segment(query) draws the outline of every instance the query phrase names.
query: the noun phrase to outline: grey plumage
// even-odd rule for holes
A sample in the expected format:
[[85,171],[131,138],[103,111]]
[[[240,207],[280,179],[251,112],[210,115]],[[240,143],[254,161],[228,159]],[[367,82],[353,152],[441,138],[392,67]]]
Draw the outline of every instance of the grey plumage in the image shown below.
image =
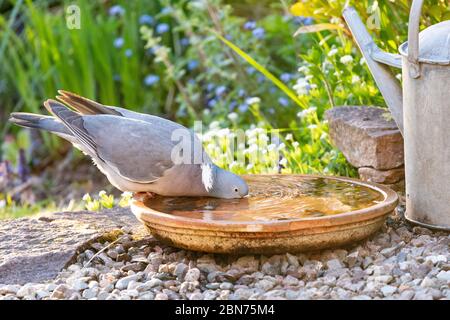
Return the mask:
[[[73,111],[60,102],[53,100],[48,100],[43,104],[54,117],[25,113],[12,113],[10,121],[21,126],[47,130],[69,141],[76,147],[91,157],[100,170],[114,186],[123,191],[140,192],[152,192],[167,196],[210,196],[222,198],[236,198],[246,196],[249,188],[240,177],[215,166],[203,149],[195,134],[186,128],[172,121],[155,116],[135,112],[122,108],[103,105],[72,93],[60,90],[57,99],[78,111]],[[173,141],[173,135],[178,129],[186,135],[192,146],[187,162],[181,162],[174,157],[173,153],[179,141]]]

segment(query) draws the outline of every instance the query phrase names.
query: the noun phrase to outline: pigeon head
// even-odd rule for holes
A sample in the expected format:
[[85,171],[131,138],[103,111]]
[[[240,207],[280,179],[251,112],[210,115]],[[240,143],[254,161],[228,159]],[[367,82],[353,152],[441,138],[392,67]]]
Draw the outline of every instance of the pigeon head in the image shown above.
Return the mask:
[[237,175],[230,172],[222,169],[214,165],[209,165],[203,168],[202,177],[203,183],[209,195],[213,197],[228,199],[241,198],[248,195],[248,187],[246,182],[242,178]]

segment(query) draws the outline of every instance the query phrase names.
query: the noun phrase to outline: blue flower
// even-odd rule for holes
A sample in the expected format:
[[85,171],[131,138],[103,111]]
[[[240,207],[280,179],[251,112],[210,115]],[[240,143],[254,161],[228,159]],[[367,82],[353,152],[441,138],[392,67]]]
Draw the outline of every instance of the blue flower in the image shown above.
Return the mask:
[[226,34],[225,37],[227,40],[231,41],[232,40],[232,36],[230,34]]
[[124,44],[124,39],[121,37],[117,38],[116,38],[113,43],[114,47],[119,48],[121,48]]
[[259,27],[255,29],[252,32],[252,33],[255,38],[260,39],[264,38],[265,34],[265,30],[263,28]]
[[196,84],[196,83],[195,79],[189,79],[187,83],[190,85],[192,85],[192,86]]
[[267,78],[263,75],[261,74],[257,77],[257,81],[260,83],[264,82],[266,79]]
[[275,93],[277,91],[276,88],[277,87],[272,86],[269,88],[269,92],[271,93]]
[[251,75],[252,74],[256,71],[256,69],[252,67],[247,67],[246,70],[247,74]]
[[289,102],[286,98],[282,97],[281,96],[278,100],[279,104],[283,106],[287,106]]
[[199,64],[197,60],[190,60],[187,65],[187,69],[191,71],[197,68]]
[[156,31],[158,34],[162,34],[168,32],[170,28],[168,24],[166,23],[161,23],[156,26]]
[[147,14],[143,14],[145,15],[141,15],[139,19],[139,23],[142,25],[146,24],[148,25],[152,25],[154,21],[153,17]]
[[291,74],[287,73],[283,73],[280,77],[281,80],[286,83],[290,81],[292,77]]
[[183,37],[180,41],[180,44],[183,46],[188,46],[190,43],[189,38],[184,37],[184,39]]
[[271,108],[268,110],[270,114],[274,114],[275,112],[274,108]]
[[251,30],[255,28],[256,26],[256,22],[252,20],[248,21],[244,24],[244,29],[249,30]]
[[240,104],[238,107],[239,111],[244,112],[246,112],[247,111],[249,107],[248,104],[244,103]]
[[125,11],[125,10],[122,6],[118,5],[113,5],[109,10],[109,15],[112,16],[120,16],[124,15]]
[[226,87],[222,85],[222,86],[217,87],[215,91],[216,96],[218,96],[218,97],[223,95],[226,91],[227,88]]
[[208,84],[206,88],[208,92],[211,92],[213,89],[214,91],[215,85],[211,83],[209,84]]
[[144,84],[147,86],[151,86],[155,84],[160,80],[159,76],[150,74],[152,75],[150,75],[146,76],[144,80]]
[[312,25],[314,21],[313,18],[309,17],[307,17],[297,16],[296,18],[295,16],[293,20],[295,24],[300,25]]
[[229,105],[229,110],[232,111],[236,108],[237,104],[238,103],[234,100],[232,100]]
[[246,92],[244,89],[240,89],[238,92],[238,96],[241,97],[245,96]]
[[211,108],[212,108],[217,104],[217,100],[216,99],[212,99],[208,102],[207,106]]
[[117,74],[116,74],[113,76],[113,80],[117,82],[121,81],[121,76]]
[[171,7],[164,7],[160,12],[160,14],[165,15],[169,14],[173,11]]
[[125,56],[129,58],[130,57],[132,56],[133,52],[131,49],[127,49],[125,52]]

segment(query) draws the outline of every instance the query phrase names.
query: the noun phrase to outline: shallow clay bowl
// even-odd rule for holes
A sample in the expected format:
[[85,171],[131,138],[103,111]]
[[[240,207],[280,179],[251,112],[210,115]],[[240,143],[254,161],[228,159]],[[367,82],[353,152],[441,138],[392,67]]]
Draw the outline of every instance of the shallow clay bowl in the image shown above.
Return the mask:
[[243,177],[249,183],[250,193],[249,198],[228,200],[209,198],[176,198],[160,197],[150,198],[143,201],[133,200],[130,209],[155,237],[166,243],[179,248],[214,253],[241,254],[270,254],[316,250],[341,246],[362,240],[377,231],[382,225],[385,219],[396,207],[398,200],[397,193],[386,187],[349,178],[302,175],[248,175]]

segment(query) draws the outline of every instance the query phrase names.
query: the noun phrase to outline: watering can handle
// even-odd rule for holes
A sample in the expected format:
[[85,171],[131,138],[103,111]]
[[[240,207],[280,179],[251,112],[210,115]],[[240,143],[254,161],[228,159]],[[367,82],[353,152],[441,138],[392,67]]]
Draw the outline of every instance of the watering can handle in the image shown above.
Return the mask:
[[408,31],[408,58],[409,64],[410,76],[417,79],[420,75],[419,52],[419,34],[420,20],[423,3],[424,0],[414,0],[411,9],[409,18]]

